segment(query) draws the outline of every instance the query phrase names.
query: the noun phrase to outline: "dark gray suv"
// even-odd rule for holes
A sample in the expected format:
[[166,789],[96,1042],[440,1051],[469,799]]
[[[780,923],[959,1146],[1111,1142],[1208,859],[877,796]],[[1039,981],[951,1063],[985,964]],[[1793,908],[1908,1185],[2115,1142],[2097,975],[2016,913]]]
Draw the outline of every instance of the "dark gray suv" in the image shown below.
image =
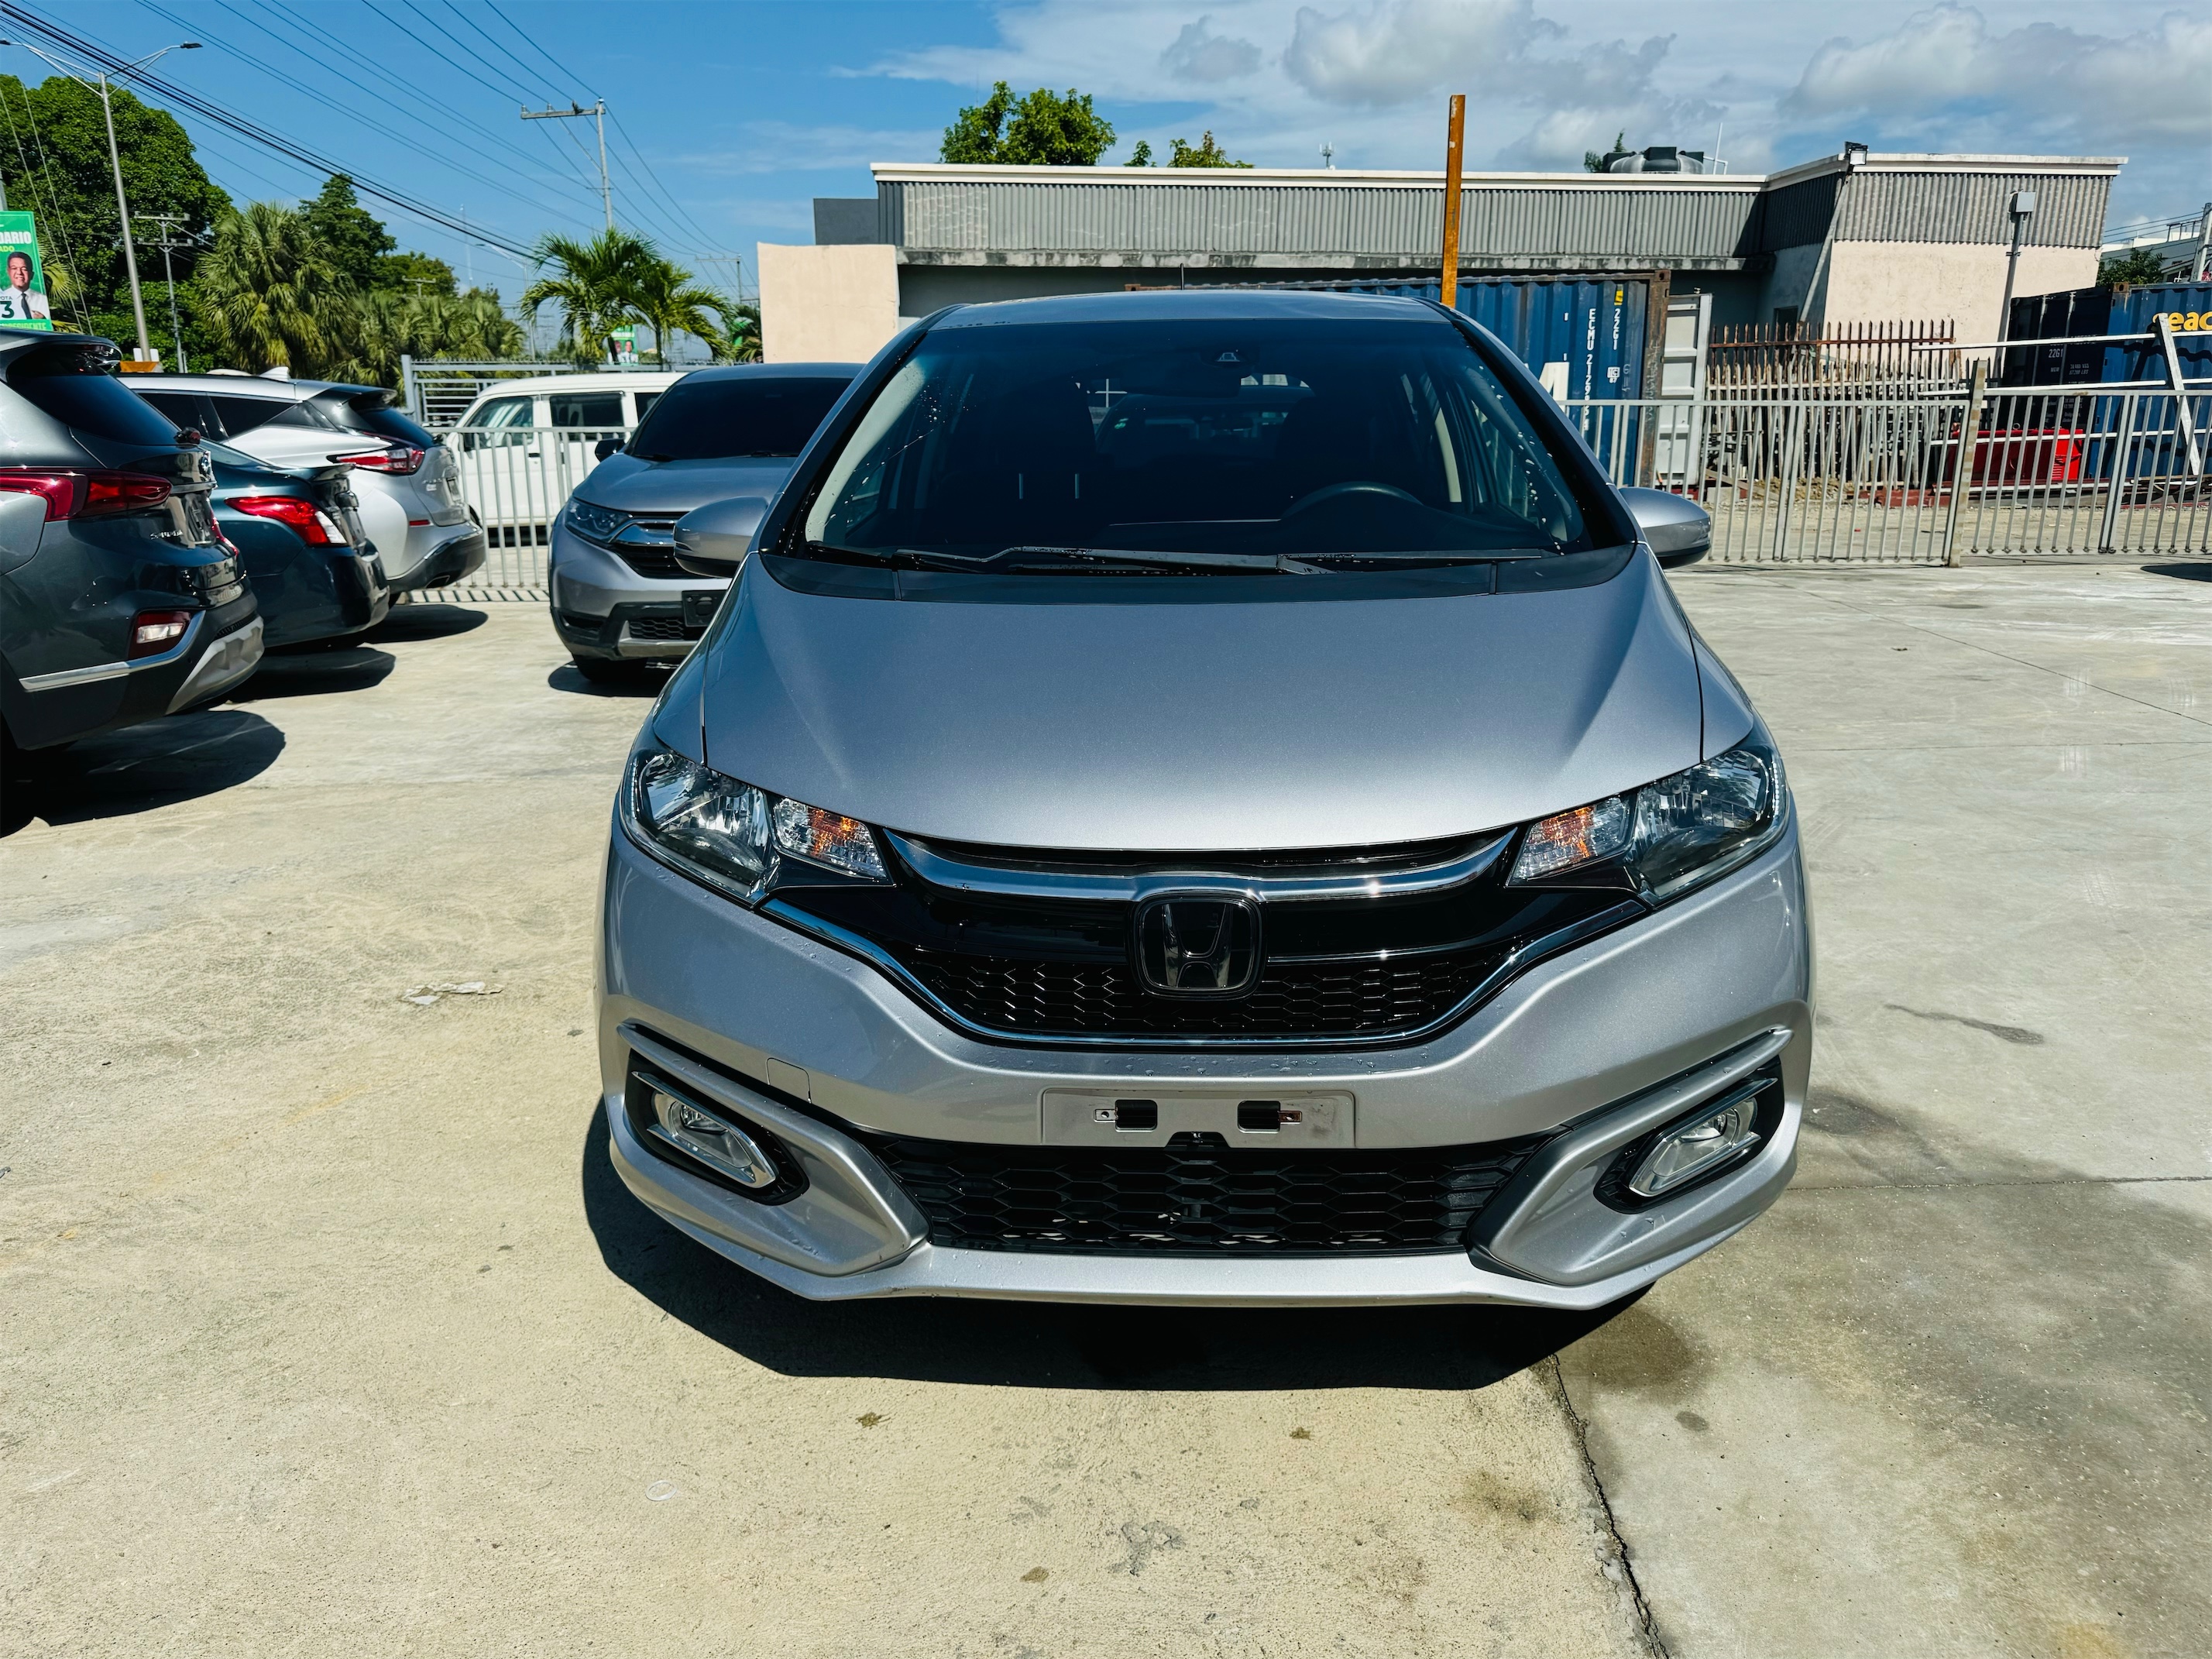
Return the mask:
[[263,626],[235,550],[221,536],[210,502],[214,469],[200,446],[116,379],[117,347],[94,336],[0,332],[0,716],[9,751],[40,749],[185,708],[219,696],[251,674],[263,653]]

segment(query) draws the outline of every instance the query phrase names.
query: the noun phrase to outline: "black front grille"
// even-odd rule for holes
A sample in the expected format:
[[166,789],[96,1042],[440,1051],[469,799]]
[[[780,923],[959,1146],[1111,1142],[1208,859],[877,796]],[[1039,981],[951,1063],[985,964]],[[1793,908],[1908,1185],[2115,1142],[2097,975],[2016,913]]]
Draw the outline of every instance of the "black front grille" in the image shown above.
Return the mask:
[[670,641],[696,641],[704,636],[705,628],[687,623],[681,616],[633,616],[628,620],[627,628],[631,639]]
[[1269,961],[1252,993],[1230,1001],[1161,998],[1145,992],[1127,963],[1025,961],[919,949],[910,954],[908,964],[927,988],[965,1018],[997,1030],[1097,1035],[1137,1032],[1202,1036],[1359,1036],[1416,1028],[1443,1017],[1503,963],[1506,952],[1494,949],[1445,952],[1425,957],[1313,963]]
[[971,1249],[1101,1254],[1331,1255],[1464,1251],[1472,1224],[1543,1139],[1400,1151],[1271,1152],[1229,1147],[1216,1136],[1183,1133],[1165,1148],[1136,1150],[980,1146],[871,1135],[862,1137],[927,1218],[933,1243]]
[[683,578],[688,574],[678,562],[672,550],[655,548],[619,547],[614,550],[624,563],[639,575],[651,578],[667,579]]

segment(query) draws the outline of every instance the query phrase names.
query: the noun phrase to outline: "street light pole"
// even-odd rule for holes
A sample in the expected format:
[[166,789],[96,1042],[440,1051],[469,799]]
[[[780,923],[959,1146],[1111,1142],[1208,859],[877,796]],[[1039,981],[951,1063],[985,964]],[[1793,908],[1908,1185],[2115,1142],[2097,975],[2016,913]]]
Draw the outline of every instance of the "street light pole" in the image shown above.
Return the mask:
[[[31,43],[0,40],[0,46],[13,45],[23,46],[60,71],[96,92],[101,100],[137,334],[138,362],[152,358],[133,240],[130,228],[131,217],[120,163],[106,71],[100,69],[96,83]],[[172,51],[199,49],[201,42],[187,41],[167,46],[122,66],[125,70],[141,69]]]

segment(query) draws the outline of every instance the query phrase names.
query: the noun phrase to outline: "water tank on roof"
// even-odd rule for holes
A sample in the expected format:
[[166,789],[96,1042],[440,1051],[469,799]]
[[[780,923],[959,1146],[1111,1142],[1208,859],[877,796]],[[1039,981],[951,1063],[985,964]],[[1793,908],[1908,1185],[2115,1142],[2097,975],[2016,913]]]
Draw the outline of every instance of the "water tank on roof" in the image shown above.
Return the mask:
[[1611,173],[1701,173],[1705,170],[1705,152],[1685,149],[1671,145],[1653,145],[1638,151],[1616,155],[1609,161],[1607,170]]

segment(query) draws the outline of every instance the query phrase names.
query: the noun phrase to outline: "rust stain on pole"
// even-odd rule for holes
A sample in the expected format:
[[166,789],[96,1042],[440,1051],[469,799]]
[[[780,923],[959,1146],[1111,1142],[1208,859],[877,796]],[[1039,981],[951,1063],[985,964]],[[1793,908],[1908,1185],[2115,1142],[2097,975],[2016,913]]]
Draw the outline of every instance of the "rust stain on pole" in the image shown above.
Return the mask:
[[1442,264],[1441,301],[1447,308],[1455,306],[1460,247],[1463,130],[1465,108],[1465,95],[1454,94],[1449,101]]

